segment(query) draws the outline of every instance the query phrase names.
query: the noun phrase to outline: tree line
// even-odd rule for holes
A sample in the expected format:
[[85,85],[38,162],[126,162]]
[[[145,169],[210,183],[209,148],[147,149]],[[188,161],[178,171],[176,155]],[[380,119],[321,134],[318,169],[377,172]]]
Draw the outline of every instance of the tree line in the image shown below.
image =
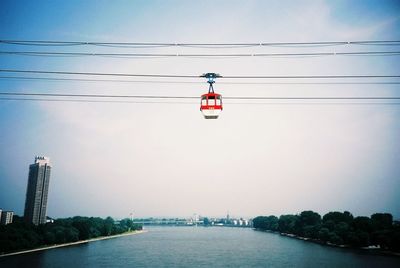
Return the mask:
[[0,225],[0,253],[4,253],[36,248],[43,246],[66,243],[94,238],[119,234],[130,231],[142,229],[142,226],[134,223],[129,219],[124,219],[116,223],[113,218],[109,217],[104,219],[97,217],[84,217],[78,216],[70,218],[58,219],[53,222],[37,226],[23,221],[22,217],[14,216],[13,223],[6,225]]
[[311,239],[325,243],[330,243],[336,245],[344,245],[354,247],[358,247],[379,246],[381,249],[400,252],[400,222],[393,220],[393,216],[388,213],[374,213],[371,217],[361,216],[354,217],[350,212],[329,212],[322,217],[317,213],[313,211],[304,211],[299,214],[295,215],[290,214],[286,215],[281,215],[279,218],[275,216],[259,216],[253,219],[253,227],[260,230],[267,230],[284,234],[288,234]]

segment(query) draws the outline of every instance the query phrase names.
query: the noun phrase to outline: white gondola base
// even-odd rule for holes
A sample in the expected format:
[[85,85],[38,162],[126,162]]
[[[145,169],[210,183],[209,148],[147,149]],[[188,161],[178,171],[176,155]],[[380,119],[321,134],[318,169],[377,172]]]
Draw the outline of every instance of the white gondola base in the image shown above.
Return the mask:
[[202,113],[205,119],[217,119],[221,111],[220,109],[202,109]]

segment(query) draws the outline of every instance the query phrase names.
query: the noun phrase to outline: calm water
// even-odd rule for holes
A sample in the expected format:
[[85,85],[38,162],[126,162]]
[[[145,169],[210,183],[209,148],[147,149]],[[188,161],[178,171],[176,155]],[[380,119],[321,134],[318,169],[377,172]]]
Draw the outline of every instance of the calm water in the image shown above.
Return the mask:
[[0,258],[0,267],[71,267],[75,268],[86,267],[400,267],[400,257],[381,256],[369,255],[357,250],[346,250],[322,246],[320,245],[274,234],[239,228],[197,227],[147,227],[148,232],[141,234],[94,242],[82,245],[55,249],[21,255]]

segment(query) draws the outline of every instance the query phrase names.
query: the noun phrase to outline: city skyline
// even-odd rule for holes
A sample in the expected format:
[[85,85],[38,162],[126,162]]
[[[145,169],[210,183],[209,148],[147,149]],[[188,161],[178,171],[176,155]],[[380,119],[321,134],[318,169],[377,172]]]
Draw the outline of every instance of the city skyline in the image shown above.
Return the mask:
[[[356,41],[400,40],[400,11],[399,1],[202,1],[76,1],[0,1],[0,40],[82,42],[78,44],[44,45],[14,42],[0,42],[0,56],[0,70],[100,73],[105,75],[74,75],[47,73],[11,73],[0,71],[0,92],[11,94],[162,96],[168,97],[163,99],[84,97],[51,97],[47,95],[0,95],[0,189],[7,189],[0,194],[0,207],[12,210],[18,215],[23,215],[28,173],[27,168],[33,155],[48,155],[56,168],[52,172],[47,211],[49,216],[56,218],[80,215],[123,218],[134,212],[136,217],[187,217],[194,213],[216,217],[227,214],[244,216],[295,214],[311,209],[322,215],[330,211],[349,211],[355,215],[369,216],[377,212],[391,212],[396,220],[400,218],[400,205],[398,194],[400,187],[400,107],[396,99],[356,99],[361,98],[399,98],[399,78],[392,78],[244,79],[227,77],[250,76],[353,76],[397,75],[400,68],[399,53],[391,55],[339,55],[345,53],[382,51],[395,52],[400,50],[399,44],[364,44]],[[205,120],[200,110],[200,96],[208,91],[207,79],[196,77],[208,72],[220,74],[213,85],[216,93],[221,94],[224,107],[217,120]],[[280,54],[301,54],[289,56],[185,57],[179,55],[203,54]],[[179,76],[174,78],[151,77],[114,77],[106,74],[161,74]],[[172,56],[113,56],[106,53],[145,54],[167,54]],[[83,55],[57,54],[11,54],[26,51],[54,53],[87,53]],[[125,42],[155,43],[159,46],[119,45]],[[252,44],[253,45],[209,47],[205,44]],[[199,46],[178,46],[179,43],[204,44]],[[300,53],[321,53],[321,55],[305,56]],[[172,96],[195,99],[167,99]],[[258,43],[276,43],[263,46]],[[282,43],[298,43],[290,46]],[[187,75],[195,78],[179,78]]]

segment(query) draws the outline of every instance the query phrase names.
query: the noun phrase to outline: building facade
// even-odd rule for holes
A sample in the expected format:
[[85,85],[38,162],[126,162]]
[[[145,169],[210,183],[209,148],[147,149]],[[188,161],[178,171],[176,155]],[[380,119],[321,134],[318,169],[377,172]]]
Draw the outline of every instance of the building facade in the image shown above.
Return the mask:
[[24,217],[25,221],[35,224],[35,225],[44,224],[46,223],[46,219],[47,203],[51,168],[50,161],[48,157],[43,157],[35,156],[35,163],[30,165],[29,172],[27,188],[25,206],[24,213]]
[[0,210],[0,222],[2,225],[6,225],[12,223],[14,212],[12,211],[4,211]]

